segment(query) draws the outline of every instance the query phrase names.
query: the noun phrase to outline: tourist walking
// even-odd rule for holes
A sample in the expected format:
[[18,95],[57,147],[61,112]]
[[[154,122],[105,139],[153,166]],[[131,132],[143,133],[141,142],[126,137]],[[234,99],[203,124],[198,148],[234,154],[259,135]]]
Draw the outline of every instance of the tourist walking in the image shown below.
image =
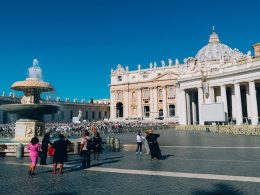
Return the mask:
[[145,138],[141,135],[141,132],[138,132],[136,139],[137,143],[136,154],[142,154],[142,142]]
[[37,164],[39,153],[41,151],[41,147],[39,143],[39,139],[37,137],[33,137],[27,147],[29,151],[29,155],[31,160],[31,165],[29,169],[29,175],[35,175],[36,164]]
[[50,135],[49,133],[45,133],[44,138],[43,138],[41,147],[42,149],[40,157],[41,157],[40,164],[41,165],[46,165],[47,154],[48,150],[48,146],[51,145],[51,146],[53,145],[50,141]]
[[59,135],[59,140],[55,141],[53,145],[54,151],[55,149],[53,160],[53,174],[57,174],[56,173],[57,164],[59,164],[59,174],[62,174],[63,172],[63,165],[66,160],[67,156],[67,146],[72,143],[62,134]]
[[94,160],[99,160],[99,156],[102,149],[102,138],[100,136],[99,132],[96,132],[94,137],[93,138],[93,146],[94,156]]
[[90,149],[91,142],[91,138],[89,137],[89,133],[88,131],[84,131],[83,136],[83,138],[81,140],[80,149],[80,153],[82,160],[82,164],[81,168],[84,169],[88,167],[90,167],[90,157],[91,147]]
[[146,141],[146,136],[148,135],[148,131],[145,132],[145,136],[144,145],[146,150],[146,154],[150,154],[150,149],[148,143],[147,139]]
[[148,141],[149,149],[150,147],[151,160],[160,160],[162,156],[161,153],[158,142],[157,141],[158,137],[160,137],[160,135],[159,134],[155,134],[154,135],[153,130],[150,129],[148,132],[150,133],[146,136],[146,140]]

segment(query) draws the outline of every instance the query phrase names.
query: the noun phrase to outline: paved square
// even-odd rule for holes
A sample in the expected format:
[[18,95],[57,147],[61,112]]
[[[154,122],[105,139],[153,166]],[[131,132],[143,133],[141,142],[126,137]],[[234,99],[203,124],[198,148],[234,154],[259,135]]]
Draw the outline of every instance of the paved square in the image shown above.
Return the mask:
[[[1,182],[0,184],[1,194],[260,194],[260,138],[251,136],[239,136],[209,133],[203,132],[168,131],[160,131],[161,136],[159,140],[164,159],[160,161],[151,161],[149,155],[136,155],[134,151],[126,151],[114,152],[104,151],[100,161],[92,161],[92,168],[84,170],[79,169],[80,161],[79,155],[70,155],[64,171],[64,175],[51,175],[51,165],[43,167],[38,166],[36,171],[38,175],[31,177],[27,175],[27,168],[30,163],[28,157],[18,161],[15,157],[4,157],[0,158],[0,176]],[[119,137],[123,144],[135,144],[135,134],[130,133],[128,134],[115,134],[110,136]]]

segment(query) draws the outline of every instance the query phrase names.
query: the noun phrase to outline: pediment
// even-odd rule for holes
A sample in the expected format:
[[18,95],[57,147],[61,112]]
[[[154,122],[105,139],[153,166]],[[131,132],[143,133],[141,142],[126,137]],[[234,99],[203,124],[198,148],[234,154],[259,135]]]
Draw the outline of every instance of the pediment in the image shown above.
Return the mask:
[[155,81],[160,81],[172,79],[177,79],[177,74],[176,74],[172,72],[167,72],[162,74],[161,74],[157,76],[152,80]]

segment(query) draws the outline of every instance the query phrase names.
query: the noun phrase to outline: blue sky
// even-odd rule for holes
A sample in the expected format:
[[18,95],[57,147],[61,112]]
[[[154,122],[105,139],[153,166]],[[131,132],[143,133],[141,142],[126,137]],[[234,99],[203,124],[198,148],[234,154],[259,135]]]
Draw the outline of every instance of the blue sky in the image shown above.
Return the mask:
[[148,68],[151,61],[159,65],[161,60],[173,59],[177,58],[182,62],[183,58],[196,55],[197,51],[207,43],[213,25],[216,26],[216,31],[219,35],[221,42],[228,45],[232,48],[237,48],[243,52],[252,51],[251,45],[260,41],[260,1],[240,0],[233,1],[223,0],[215,1],[203,0],[84,0],[0,0],[0,91],[10,92],[10,87],[13,82],[25,79],[27,75],[27,70],[32,64],[34,58],[38,59],[43,70],[44,80],[51,83],[56,89],[54,96],[89,99],[108,98],[109,94],[110,72],[111,68],[116,68],[117,64],[128,65],[131,70],[137,69],[137,64],[141,64],[143,68]]

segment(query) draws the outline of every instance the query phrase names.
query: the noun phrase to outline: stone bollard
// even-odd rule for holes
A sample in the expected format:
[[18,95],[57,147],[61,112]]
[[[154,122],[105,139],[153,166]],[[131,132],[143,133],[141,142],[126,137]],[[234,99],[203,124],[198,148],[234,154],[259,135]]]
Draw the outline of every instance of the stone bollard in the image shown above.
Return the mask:
[[23,158],[24,156],[24,148],[23,144],[19,143],[16,148],[16,158]]
[[113,148],[114,144],[114,142],[115,138],[111,137],[110,139],[110,143],[109,141],[111,147]]
[[114,143],[114,149],[117,151],[121,150],[120,149],[120,140],[117,138],[115,138]]
[[110,137],[109,135],[106,139],[106,144],[109,144],[110,142]]
[[74,142],[73,148],[74,146],[74,152],[72,153],[76,154],[79,154],[79,144],[80,146],[79,142]]

